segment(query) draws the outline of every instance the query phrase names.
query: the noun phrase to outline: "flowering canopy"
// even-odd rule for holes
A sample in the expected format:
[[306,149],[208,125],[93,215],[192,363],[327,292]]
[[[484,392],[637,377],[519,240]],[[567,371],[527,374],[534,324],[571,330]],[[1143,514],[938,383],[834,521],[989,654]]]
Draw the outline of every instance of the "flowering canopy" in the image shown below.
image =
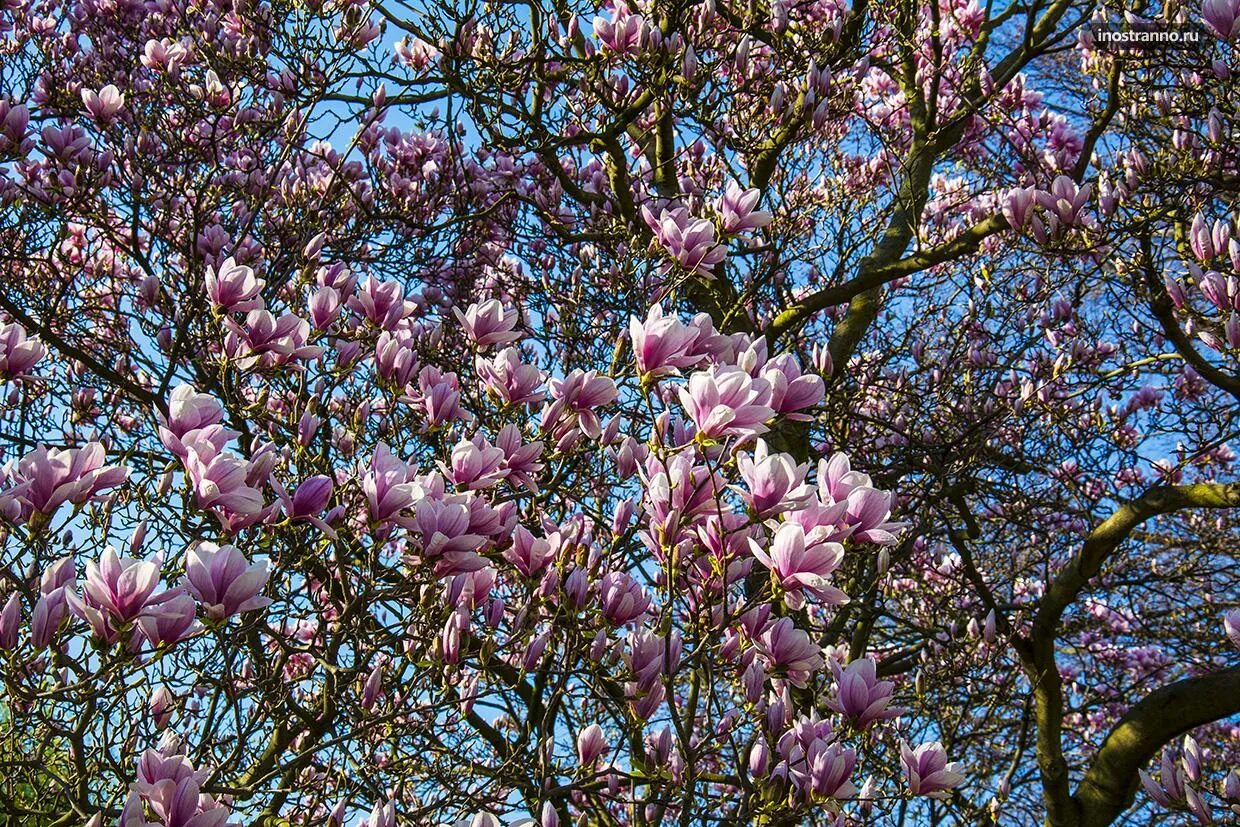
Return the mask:
[[[541,2],[8,0],[0,19],[0,818],[22,824],[193,827],[300,825],[1033,824],[1073,827],[1157,821],[1169,809],[1206,824],[1240,814],[1240,626],[1234,440],[1240,389],[1240,130],[1233,87],[1240,64],[1238,0],[1152,3],[1125,14],[1070,0],[988,5],[969,0],[830,0]],[[1094,35],[1109,28],[1191,32],[1156,58],[1108,47]]]

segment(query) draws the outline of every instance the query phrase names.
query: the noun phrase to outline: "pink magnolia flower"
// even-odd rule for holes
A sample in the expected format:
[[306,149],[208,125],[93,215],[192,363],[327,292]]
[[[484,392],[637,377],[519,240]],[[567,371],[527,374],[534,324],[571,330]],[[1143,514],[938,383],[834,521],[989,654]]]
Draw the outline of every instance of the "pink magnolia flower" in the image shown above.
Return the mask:
[[399,388],[403,388],[422,367],[417,357],[413,340],[400,332],[383,331],[377,339],[374,360],[375,368],[380,377]]
[[1240,608],[1229,610],[1224,619],[1224,628],[1227,635],[1234,646],[1240,649]]
[[761,372],[761,377],[771,384],[771,407],[788,420],[809,421],[812,416],[800,412],[820,403],[824,398],[825,384],[821,376],[814,374],[802,374],[792,354],[783,354],[767,362]]
[[455,421],[470,421],[474,416],[460,406],[461,397],[458,377],[455,373],[442,371],[431,365],[426,365],[418,374],[418,392],[409,398],[423,409],[431,427],[443,427]]
[[754,209],[761,197],[761,191],[755,188],[743,189],[734,181],[729,183],[726,192],[716,203],[716,208],[722,219],[722,229],[724,233],[735,234],[768,226],[772,220],[772,214],[766,211]]
[[[865,542],[887,545],[896,543],[896,534],[905,524],[890,521],[893,494],[873,487],[869,475],[851,470],[849,457],[842,453],[836,453],[829,460],[825,458],[819,461],[817,478],[820,498],[829,513],[835,514],[839,510],[831,506],[845,505],[839,532],[834,538],[840,540],[849,537]],[[805,523],[797,514],[798,522]]]
[[160,684],[152,693],[148,703],[148,710],[158,729],[162,729],[167,726],[175,710],[176,699],[166,685]]
[[401,512],[410,507],[422,496],[422,487],[415,481],[417,472],[415,467],[402,461],[393,455],[385,444],[379,443],[367,467],[360,468],[362,489],[367,499],[369,518],[375,524],[398,522],[409,524],[407,516],[402,522]]
[[648,37],[650,27],[641,15],[631,13],[626,5],[622,2],[616,4],[612,21],[602,17],[595,17],[593,24],[593,30],[600,43],[608,49],[622,55],[631,54],[639,50]]
[[453,447],[449,466],[441,466],[446,476],[455,484],[470,490],[478,490],[492,487],[502,481],[508,474],[508,469],[504,467],[505,453],[502,449],[491,445],[482,434],[476,434],[472,440],[462,440]]
[[772,771],[772,777],[786,779],[804,798],[821,797],[845,800],[855,797],[857,790],[850,780],[857,758],[855,751],[843,748],[835,739],[829,722],[816,719],[803,717],[781,736],[775,750],[782,759]]
[[598,375],[596,370],[585,372],[575,369],[562,379],[551,379],[548,383],[553,401],[542,413],[543,428],[551,427],[552,423],[561,422],[561,417],[566,417],[570,428],[575,426],[592,439],[598,439],[602,434],[602,426],[594,409],[614,402],[618,397],[618,390],[612,378]]
[[824,661],[821,649],[813,643],[807,632],[796,627],[791,618],[782,617],[769,625],[757,638],[757,646],[772,667],[784,670],[790,682],[799,687],[803,687],[812,673],[822,668]]
[[140,60],[143,66],[154,71],[167,72],[174,74],[178,72],[188,58],[188,51],[178,43],[167,38],[160,40],[149,39],[144,47],[143,54]]
[[328,330],[339,316],[343,305],[343,301],[340,291],[331,287],[321,287],[312,293],[308,303],[308,308],[310,315],[310,320],[316,330]]
[[63,585],[41,593],[32,611],[31,618],[31,642],[36,650],[41,650],[51,642],[69,612],[69,597],[72,593],[70,586]]
[[521,353],[514,347],[507,347],[488,360],[478,355],[475,361],[475,367],[487,390],[505,403],[513,405],[523,405],[538,402],[545,396],[541,388],[543,381],[543,373],[535,366],[521,362]]
[[15,104],[5,99],[0,99],[0,153],[6,153],[14,151],[26,152],[29,148],[29,140],[27,134],[29,123],[29,108],[23,104]]
[[555,556],[555,548],[549,540],[535,537],[532,533],[522,526],[517,526],[514,532],[512,546],[504,552],[503,556],[525,577],[533,577],[539,574]]
[[173,644],[191,635],[199,628],[196,621],[196,604],[191,596],[184,594],[179,594],[166,601],[148,607],[136,620],[136,624],[143,637],[151,646],[158,647]]
[[139,759],[137,773],[121,817],[121,827],[149,827],[142,816],[142,802],[146,803],[164,827],[225,827],[232,812],[228,806],[201,791],[201,785],[211,773],[208,769],[196,770],[188,759],[180,755],[166,755],[156,750],[148,750]]
[[1037,202],[1062,224],[1067,226],[1082,223],[1083,211],[1092,194],[1092,185],[1088,184],[1078,188],[1077,184],[1068,176],[1060,175],[1053,181],[1049,191],[1039,191],[1036,195]]
[[580,732],[576,740],[579,762],[582,767],[593,767],[602,756],[608,754],[611,749],[600,726],[596,724],[592,724]]
[[106,455],[104,447],[99,442],[91,442],[79,449],[51,449],[40,447],[25,455],[18,462],[15,477],[28,484],[15,498],[24,506],[23,513],[33,512],[50,516],[66,501],[79,506],[103,491],[117,486],[128,478],[129,471],[127,467],[105,465]]
[[[169,395],[167,416],[157,411],[160,440],[165,447],[183,459],[187,451],[182,440],[188,435],[221,424],[223,417],[223,407],[212,395],[197,392],[191,384],[180,384]],[[222,445],[238,436],[237,432],[220,428],[209,435],[209,443]]]
[[74,614],[88,622],[95,636],[110,644],[151,605],[167,599],[170,594],[154,595],[159,582],[162,561],[158,558],[151,560],[141,560],[119,557],[114,549],[108,547],[97,562],[87,562],[82,597],[67,592],[66,598]]
[[46,355],[46,348],[38,338],[28,338],[24,327],[16,323],[7,323],[0,326],[0,381],[12,380],[25,375]]
[[257,367],[267,368],[283,366],[299,369],[297,362],[317,359],[325,350],[320,346],[307,344],[310,328],[308,321],[290,313],[277,318],[264,308],[249,311],[243,324],[228,320],[228,332],[225,337],[224,348],[226,354],[237,362],[238,367],[246,371]]
[[1002,205],[1002,214],[1012,228],[1018,230],[1022,229],[1029,223],[1033,209],[1037,201],[1037,189],[1032,187],[1010,189],[1004,197]]
[[637,687],[644,691],[652,689],[663,675],[675,673],[679,665],[683,644],[679,634],[674,631],[670,639],[649,630],[635,630],[630,632],[627,638],[628,647],[625,657],[627,665],[636,679]]
[[650,606],[651,600],[640,584],[625,572],[608,572],[602,579],[599,585],[603,616],[614,625],[621,626],[642,618]]
[[0,650],[10,651],[16,648],[21,624],[21,602],[19,593],[13,592],[9,597],[0,613]]
[[400,321],[411,313],[413,309],[412,305],[405,301],[403,285],[397,281],[380,282],[369,277],[359,291],[345,302],[352,312],[383,330],[393,330]]
[[784,595],[784,603],[794,611],[804,606],[804,593],[808,593],[827,605],[839,605],[848,602],[847,595],[828,583],[828,577],[838,566],[843,557],[843,546],[837,543],[823,542],[808,545],[803,527],[796,523],[788,522],[780,525],[775,535],[769,554],[754,540],[750,539],[750,546],[755,557],[776,576]]
[[377,703],[382,687],[384,672],[384,663],[378,663],[372,669],[364,683],[360,705],[363,710],[370,711]]
[[743,440],[765,433],[768,429],[765,423],[776,414],[770,406],[771,396],[769,383],[762,379],[755,379],[739,367],[718,365],[691,375],[686,387],[679,389],[680,401],[697,428],[699,436],[708,439],[722,439],[733,435]]
[[81,97],[85,108],[92,119],[101,122],[111,121],[115,116],[125,105],[125,97],[114,84],[109,84],[97,91],[85,88],[81,89]]
[[290,503],[289,515],[290,519],[308,519],[323,512],[330,501],[334,486],[331,478],[324,475],[318,475],[307,478],[295,490]]
[[428,498],[417,503],[413,527],[421,534],[423,556],[435,561],[435,570],[437,577],[476,571],[484,567],[487,561],[476,553],[486,542],[486,536],[471,531],[469,506],[463,502],[450,502]]
[[523,335],[515,329],[518,319],[518,313],[514,310],[506,310],[499,300],[492,299],[479,303],[472,303],[464,313],[458,307],[453,310],[469,341],[479,348],[484,349],[494,344],[506,344],[519,340]]
[[1240,38],[1240,0],[1204,0],[1201,11],[1203,20],[1210,29],[1222,40],[1235,40]]
[[710,278],[714,267],[726,259],[726,247],[717,243],[715,225],[708,220],[691,216],[686,208],[677,208],[671,211],[664,209],[656,219],[647,207],[643,207],[643,216],[661,245],[678,265],[685,270]]
[[797,465],[789,454],[770,454],[766,442],[758,438],[753,456],[743,452],[737,454],[738,471],[748,490],[740,489],[740,494],[746,505],[759,517],[766,517],[799,507],[813,497],[813,490],[804,482],[807,464]]
[[534,493],[538,493],[537,477],[542,471],[545,465],[539,460],[545,447],[541,441],[535,441],[527,444],[523,443],[520,431],[510,422],[497,434],[496,445],[504,454],[504,464],[510,484],[519,485]]
[[230,256],[222,261],[218,266],[208,268],[205,275],[205,286],[207,295],[215,309],[226,313],[237,312],[249,312],[263,309],[264,304],[260,293],[266,281],[256,278],[252,268],[240,265]]
[[263,608],[273,601],[261,595],[269,577],[266,561],[252,565],[240,550],[231,545],[220,546],[207,541],[201,541],[191,546],[186,552],[184,588],[204,607],[208,618],[214,621],[225,620],[240,613]]
[[877,680],[875,662],[869,658],[861,658],[850,663],[844,669],[833,659],[830,664],[837,683],[836,694],[827,701],[827,706],[846,717],[859,730],[863,730],[876,721],[889,720],[900,716],[905,710],[891,707],[893,682]]
[[914,750],[905,742],[901,742],[901,763],[910,791],[915,795],[922,795],[934,798],[945,799],[950,798],[950,791],[964,781],[965,777],[964,773],[958,771],[959,764],[948,762],[946,753],[940,742],[922,744]]
[[675,315],[665,316],[660,305],[652,305],[644,322],[631,316],[629,327],[630,337],[638,372],[644,381],[650,381],[668,375],[680,375],[680,369],[698,364],[701,360],[701,356],[690,351],[700,334],[696,328],[684,326]]
[[229,452],[223,451],[204,437],[204,431],[196,431],[184,441],[186,453],[183,461],[194,491],[197,506],[214,511],[223,525],[238,527],[258,521],[265,506],[261,492],[249,484],[252,468],[250,463]]

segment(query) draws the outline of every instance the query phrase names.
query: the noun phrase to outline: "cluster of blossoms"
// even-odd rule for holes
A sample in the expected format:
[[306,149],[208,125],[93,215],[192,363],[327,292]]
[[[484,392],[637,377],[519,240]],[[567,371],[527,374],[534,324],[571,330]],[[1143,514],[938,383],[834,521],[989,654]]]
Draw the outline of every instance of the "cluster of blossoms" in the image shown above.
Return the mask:
[[[1188,735],[1184,738],[1178,761],[1174,747],[1165,748],[1161,756],[1159,776],[1157,780],[1145,770],[1140,770],[1141,787],[1160,806],[1175,810],[1185,810],[1194,817],[1199,824],[1208,825],[1216,823],[1215,817],[1207,800],[1198,789],[1203,781],[1203,758],[1201,748],[1192,736]],[[1232,814],[1240,815],[1240,771],[1233,769],[1226,777],[1219,792]]]
[[[1240,230],[1235,217],[1238,0],[1148,10],[1208,37],[1183,62],[1127,61],[1093,40],[1112,12],[1016,14],[971,0],[704,2],[605,1],[598,7],[426,4],[414,19],[356,1],[289,5],[49,0],[0,10],[0,741],[0,820],[127,827],[285,825],[833,823],[1105,824],[1122,815],[1142,762],[1165,744],[1109,735],[1156,712],[1177,735],[1208,720],[1149,776],[1136,820],[1168,807],[1207,823],[1240,806],[1233,642],[1240,643],[1234,563],[1234,399],[1240,399]],[[1192,695],[1194,704],[1158,706],[1160,686]]]
[[[290,481],[289,448],[251,439],[248,459],[228,449],[242,434],[224,426],[225,406],[187,383],[172,389],[156,427],[158,442],[174,460],[160,485],[167,491],[180,464],[185,508],[210,516],[225,538],[267,538],[282,526],[303,526],[330,543],[356,537],[384,567],[442,594],[443,613],[411,616],[403,648],[415,659],[432,653],[444,666],[443,689],[465,696],[494,678],[483,657],[525,672],[539,672],[555,659],[588,656],[597,675],[618,674],[616,690],[633,718],[651,728],[650,751],[639,755],[596,722],[573,737],[578,765],[606,775],[623,760],[673,766],[673,780],[686,770],[686,749],[667,721],[673,691],[698,674],[695,662],[708,656],[740,703],[728,715],[729,729],[748,733],[750,776],[768,802],[855,798],[853,735],[898,721],[893,682],[878,679],[874,659],[846,660],[815,642],[833,611],[850,600],[830,579],[845,557],[891,545],[902,528],[890,518],[893,500],[840,454],[821,460],[811,480],[807,464],[772,449],[764,437],[777,422],[802,422],[823,397],[823,381],[786,354],[770,357],[764,339],[718,333],[705,315],[686,323],[656,306],[629,325],[635,385],[589,371],[553,378],[525,363],[516,313],[489,299],[454,315],[455,331],[474,354],[483,402],[526,409],[536,440],[510,421],[491,438],[476,426],[485,412],[465,409],[462,394],[424,406],[411,369],[387,391],[439,433],[443,460],[424,466],[402,459],[381,441],[356,464]],[[110,548],[86,567],[79,595],[72,556],[43,569],[28,615],[18,592],[10,597],[0,620],[0,641],[8,651],[66,646],[80,621],[101,650],[197,652],[203,630],[270,607],[268,562],[252,564],[237,546],[199,539],[178,560],[123,558]],[[43,535],[60,505],[97,503],[129,478],[128,468],[106,465],[101,443],[78,450],[37,449],[7,470],[3,495],[12,526]],[[202,791],[208,775],[163,746],[145,753],[120,823],[217,824],[230,817],[226,804]],[[528,503],[542,494],[549,469],[585,460],[635,495],[621,501],[607,526],[583,511],[529,521]],[[376,655],[358,665],[358,708],[364,716],[410,704],[417,670]],[[938,751],[922,749],[904,762],[909,794],[937,795],[962,780],[934,763]],[[218,309],[226,314],[253,300],[258,288],[252,275],[226,263],[207,286]],[[376,341],[401,328],[393,292],[362,288],[356,316],[376,323]],[[627,395],[661,407],[647,432],[620,429],[620,417],[604,413]],[[270,626],[270,647],[319,645],[331,613],[288,631]],[[834,686],[827,705],[834,718],[807,717],[794,691]],[[280,658],[285,679],[299,685],[317,670],[307,651]],[[149,703],[160,728],[168,726],[181,702],[161,683]],[[666,633],[665,617],[692,610],[723,633],[706,637],[698,626]],[[298,418],[286,444],[305,451],[324,419],[307,413]],[[426,385],[458,387],[457,379],[426,363],[416,372]],[[391,374],[382,344],[373,357],[376,378]],[[174,568],[183,572],[177,586],[160,589],[161,575]],[[392,801],[375,806],[370,820],[391,818]],[[145,545],[145,522],[130,540],[135,551]],[[236,678],[254,686],[256,662]],[[582,636],[587,651],[568,649],[569,639]],[[633,567],[621,549],[642,550]],[[557,808],[548,806],[543,823],[555,823]]]
[[1188,230],[1188,247],[1192,257],[1185,262],[1186,275],[1180,279],[1168,275],[1164,287],[1176,312],[1184,317],[1184,331],[1195,335],[1209,349],[1234,359],[1240,347],[1240,227],[1235,219],[1207,221],[1201,213],[1196,213]]

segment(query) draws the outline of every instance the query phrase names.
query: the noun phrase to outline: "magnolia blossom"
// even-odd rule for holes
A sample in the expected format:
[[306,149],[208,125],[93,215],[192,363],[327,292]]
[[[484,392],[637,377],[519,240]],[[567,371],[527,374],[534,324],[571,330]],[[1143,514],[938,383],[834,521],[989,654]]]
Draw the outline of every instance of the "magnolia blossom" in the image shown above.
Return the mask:
[[236,529],[257,521],[261,517],[264,507],[262,492],[250,484],[253,468],[250,463],[229,452],[221,450],[203,430],[193,432],[195,438],[186,440],[184,462],[199,507],[212,510],[225,528]]
[[574,370],[562,379],[551,379],[548,383],[553,401],[544,409],[542,416],[544,427],[568,425],[569,431],[577,429],[595,440],[602,435],[602,425],[594,409],[614,402],[619,396],[614,380],[608,377],[598,375],[597,371],[586,371]]
[[386,281],[382,282],[369,277],[357,292],[348,298],[346,304],[353,313],[381,329],[390,331],[413,310],[412,304],[405,301],[403,285],[398,281]]
[[596,724],[592,724],[580,732],[576,740],[579,761],[582,767],[591,767],[595,765],[599,758],[608,753],[611,749],[600,726]]
[[964,773],[958,771],[960,765],[948,762],[946,753],[940,742],[922,744],[914,750],[905,742],[901,742],[900,748],[901,762],[910,791],[914,795],[922,795],[934,798],[945,799],[950,798],[950,791],[964,781],[965,777]]
[[658,241],[670,257],[683,269],[708,278],[713,276],[713,269],[727,257],[726,247],[717,243],[715,225],[708,220],[691,216],[686,208],[677,208],[670,211],[664,209],[656,219],[648,209],[643,206],[643,214],[647,223],[652,229]]
[[423,556],[435,561],[435,571],[440,576],[476,571],[486,566],[486,560],[475,553],[487,541],[485,536],[471,531],[471,514],[468,501],[452,500],[441,500],[428,497],[418,502],[412,526],[421,534]]
[[1235,40],[1240,39],[1240,0],[1204,0],[1201,7],[1202,19],[1206,24],[1221,40]]
[[644,322],[631,316],[629,327],[630,337],[638,372],[646,382],[668,375],[679,375],[681,368],[695,365],[701,361],[701,356],[691,351],[698,338],[698,331],[682,324],[674,314],[665,316],[660,305],[652,305]]
[[119,111],[124,107],[125,97],[114,84],[108,84],[97,91],[84,88],[81,91],[82,102],[89,115],[96,121],[105,122],[112,120]]
[[21,621],[21,599],[17,592],[10,594],[3,608],[0,612],[0,650],[7,651],[13,650],[17,645]]
[[779,453],[771,454],[765,441],[758,439],[753,456],[740,451],[737,456],[738,470],[748,489],[739,491],[748,508],[758,516],[763,517],[797,508],[813,497],[813,491],[804,481],[807,468],[805,464],[797,465],[790,455]]
[[785,670],[790,681],[797,686],[804,686],[812,673],[822,668],[824,661],[821,649],[813,643],[807,632],[796,627],[791,618],[783,617],[770,624],[758,637],[757,645],[772,667]]
[[545,395],[541,388],[543,381],[543,374],[536,366],[522,363],[520,351],[513,347],[509,347],[500,351],[490,359],[486,359],[481,356],[476,357],[475,367],[487,390],[507,404],[516,405],[525,405],[540,401]]
[[268,606],[273,601],[261,595],[268,578],[267,561],[252,565],[239,550],[231,545],[219,546],[210,542],[202,541],[188,548],[186,555],[184,587],[204,608],[209,619],[213,621],[225,620],[238,614]]
[[1224,628],[1227,636],[1235,647],[1240,649],[1240,608],[1229,610],[1224,619]]
[[215,267],[208,267],[205,276],[205,289],[213,307],[223,312],[248,312],[260,310],[264,307],[261,291],[265,284],[264,280],[256,278],[253,269],[247,266],[239,265],[231,255]]
[[28,337],[26,329],[18,323],[5,323],[0,326],[0,381],[15,379],[26,375],[46,354],[46,348],[37,337]]
[[176,594],[169,599],[148,607],[135,621],[143,638],[153,647],[172,645],[196,632],[199,628],[196,619],[196,604],[191,596],[184,594]]
[[624,572],[609,572],[602,579],[599,585],[603,614],[612,624],[619,626],[632,622],[643,616],[650,606],[650,598],[641,586],[631,576]]
[[1084,215],[1083,211],[1092,194],[1093,187],[1089,183],[1079,187],[1069,176],[1060,175],[1053,181],[1049,191],[1038,191],[1035,196],[1038,204],[1044,208],[1058,223],[1067,226],[1083,223]]
[[771,772],[771,776],[789,782],[803,798],[824,797],[845,800],[855,797],[858,791],[850,779],[857,760],[856,752],[839,744],[829,723],[809,716],[798,720],[778,741],[776,751],[781,760]]
[[453,310],[467,337],[477,348],[484,349],[495,344],[506,344],[519,340],[523,334],[515,330],[518,318],[517,312],[513,310],[505,310],[501,302],[495,299],[472,303],[464,313],[458,307]]
[[726,193],[716,201],[716,208],[721,217],[721,226],[724,233],[734,234],[762,228],[770,224],[772,220],[772,214],[766,211],[754,209],[761,197],[761,191],[756,188],[743,189],[734,181],[729,183]]
[[543,570],[554,555],[554,547],[549,540],[536,537],[523,526],[519,526],[514,530],[512,546],[504,552],[504,556],[524,577],[533,577]]
[[828,577],[841,562],[844,552],[842,544],[828,542],[808,543],[803,527],[795,523],[783,523],[775,534],[769,553],[751,538],[750,545],[755,558],[772,572],[784,594],[784,602],[791,609],[800,609],[804,604],[804,594],[808,593],[827,605],[838,605],[848,602],[847,595],[828,583]]
[[405,463],[394,456],[386,445],[381,443],[377,447],[368,465],[360,467],[362,489],[367,501],[369,517],[372,522],[378,524],[407,521],[407,517],[402,518],[401,512],[413,505],[421,495],[421,488],[416,482],[416,467]]
[[310,328],[309,323],[295,314],[287,313],[277,317],[265,309],[254,309],[248,313],[243,323],[238,323],[231,319],[227,320],[228,332],[225,337],[224,350],[242,369],[265,368],[288,366],[293,369],[299,369],[298,362],[316,359],[324,353],[324,347],[307,344]]
[[1002,214],[1012,229],[1023,229],[1029,222],[1033,214],[1033,209],[1037,202],[1037,189],[1032,187],[1010,189],[1004,197],[1002,204]]
[[140,560],[119,557],[114,549],[109,546],[97,562],[87,562],[82,597],[72,593],[66,595],[73,613],[88,622],[95,637],[111,643],[151,605],[167,599],[170,595],[154,595],[159,582],[162,559]]
[[[237,432],[218,427],[223,420],[223,407],[216,398],[208,394],[198,392],[191,384],[180,384],[169,395],[167,416],[158,411],[160,441],[163,445],[183,460],[188,450],[183,443],[188,436],[192,440],[204,436],[209,443],[223,445],[237,436]],[[209,433],[199,433],[211,428],[217,428]]]
[[209,768],[197,769],[185,756],[147,749],[139,759],[136,776],[120,818],[120,827],[148,827],[142,812],[144,803],[154,813],[163,827],[225,827],[231,814],[230,806],[202,792],[201,788],[211,774]]
[[129,471],[127,467],[106,465],[106,451],[101,443],[91,442],[79,449],[51,449],[39,447],[22,457],[17,464],[12,491],[13,497],[22,507],[22,513],[28,516],[31,512],[50,516],[65,502],[80,505],[102,492],[120,484],[128,478]]
[[776,414],[768,404],[770,400],[770,386],[765,380],[755,379],[737,366],[715,366],[710,369],[696,372],[690,376],[687,385],[679,390],[680,401],[696,426],[700,437],[715,440],[733,436],[744,440],[765,433],[768,429],[765,423]]
[[502,481],[508,474],[508,469],[504,467],[505,453],[503,449],[491,445],[481,434],[476,434],[472,440],[458,442],[452,451],[450,466],[441,466],[446,476],[457,485],[470,490],[477,490],[491,487]]
[[891,706],[893,682],[877,680],[875,661],[869,658],[861,658],[841,667],[837,661],[831,660],[830,665],[836,679],[837,687],[835,695],[827,701],[828,707],[842,714],[859,730],[864,730],[873,723],[898,717],[906,711]]
[[593,22],[593,30],[596,37],[607,49],[620,54],[629,54],[639,50],[649,34],[649,27],[642,15],[630,13],[626,4],[621,2],[616,4],[613,19],[609,20],[603,17],[596,17]]

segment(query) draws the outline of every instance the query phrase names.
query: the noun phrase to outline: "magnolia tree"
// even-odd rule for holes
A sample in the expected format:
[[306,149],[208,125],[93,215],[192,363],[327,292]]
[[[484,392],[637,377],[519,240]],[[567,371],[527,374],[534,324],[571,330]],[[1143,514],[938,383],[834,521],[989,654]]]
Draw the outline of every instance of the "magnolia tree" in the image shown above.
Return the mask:
[[[4,0],[0,27],[0,820],[12,824],[162,827],[313,825],[1010,824],[1212,823],[1240,818],[1240,491],[1233,450],[1240,399],[1240,1],[1148,2],[1123,9],[1070,0],[756,0],[477,3],[434,0]],[[1100,32],[1176,33],[1155,52],[1109,46]]]

